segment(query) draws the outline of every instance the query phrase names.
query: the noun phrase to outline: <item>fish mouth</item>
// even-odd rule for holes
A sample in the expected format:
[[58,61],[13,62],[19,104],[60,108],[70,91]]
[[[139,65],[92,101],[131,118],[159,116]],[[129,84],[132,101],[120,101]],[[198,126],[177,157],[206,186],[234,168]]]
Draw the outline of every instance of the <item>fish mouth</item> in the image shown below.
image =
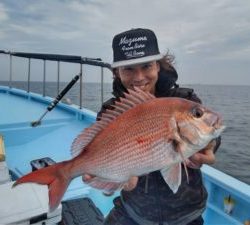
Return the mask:
[[219,126],[221,127],[215,128],[215,132],[217,135],[218,137],[226,128],[226,126],[224,125]]
[[211,134],[215,137],[217,137],[224,131],[225,127],[223,123],[222,117],[218,114],[216,113],[212,113],[204,120],[207,125],[208,126],[209,126],[212,132]]
[[222,129],[220,128],[224,126],[223,123],[222,117],[219,114],[215,113],[211,113],[205,120],[205,121],[207,124],[209,126],[215,129],[215,130]]
[[212,127],[214,128],[214,132],[216,136],[218,136],[225,130],[226,126],[224,124],[223,126],[223,121],[220,116],[213,122]]
[[217,117],[217,119],[211,124],[215,129],[219,129],[223,126],[223,122],[221,118],[222,117]]

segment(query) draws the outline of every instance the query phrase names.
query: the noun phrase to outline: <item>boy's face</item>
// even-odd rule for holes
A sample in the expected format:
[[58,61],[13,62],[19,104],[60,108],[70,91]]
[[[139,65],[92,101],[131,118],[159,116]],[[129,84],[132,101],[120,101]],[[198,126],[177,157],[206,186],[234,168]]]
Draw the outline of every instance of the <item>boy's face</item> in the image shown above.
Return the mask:
[[150,62],[131,66],[118,67],[117,71],[118,72],[117,76],[120,77],[122,84],[128,89],[134,89],[134,87],[137,87],[144,91],[147,91],[153,94],[155,94],[155,85],[158,79],[158,73],[160,69],[160,66],[158,62],[154,61]]

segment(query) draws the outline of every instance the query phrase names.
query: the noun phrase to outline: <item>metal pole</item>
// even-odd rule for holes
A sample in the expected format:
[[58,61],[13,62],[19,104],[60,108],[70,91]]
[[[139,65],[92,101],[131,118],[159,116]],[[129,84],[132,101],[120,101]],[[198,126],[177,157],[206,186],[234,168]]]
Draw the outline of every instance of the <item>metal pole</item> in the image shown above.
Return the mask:
[[83,66],[84,65],[80,64],[80,97],[79,95],[80,99],[80,103],[79,104],[81,110],[82,108],[82,78]]
[[28,89],[27,91],[29,94],[30,90],[30,68],[31,64],[31,60],[29,57],[28,62]]
[[9,87],[12,88],[12,56],[10,53],[10,57],[9,70]]
[[60,86],[60,61],[57,61],[57,96],[59,93],[60,89],[59,84]]
[[43,73],[43,96],[45,96],[45,88],[46,74],[46,60],[44,60]]
[[101,67],[101,101],[102,105],[104,101],[104,69],[105,68]]

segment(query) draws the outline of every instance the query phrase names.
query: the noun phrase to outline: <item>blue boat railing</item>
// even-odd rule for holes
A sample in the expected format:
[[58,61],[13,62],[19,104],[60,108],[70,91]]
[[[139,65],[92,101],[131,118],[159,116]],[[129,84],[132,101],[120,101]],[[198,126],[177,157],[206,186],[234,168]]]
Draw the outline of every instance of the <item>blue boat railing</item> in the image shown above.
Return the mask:
[[31,72],[31,59],[36,59],[43,60],[43,88],[42,95],[44,96],[47,94],[45,93],[46,87],[46,62],[49,61],[56,61],[57,63],[57,94],[59,94],[60,90],[59,91],[60,75],[60,63],[63,62],[79,64],[80,68],[79,74],[80,76],[80,80],[79,87],[80,85],[79,94],[79,104],[80,110],[82,107],[82,83],[83,67],[84,63],[86,65],[96,66],[101,68],[101,101],[103,104],[104,98],[104,68],[111,70],[111,65],[108,63],[103,62],[100,58],[91,58],[79,56],[72,55],[52,54],[33,53],[23,52],[14,52],[2,50],[0,50],[0,54],[4,54],[9,55],[9,87],[12,88],[13,76],[13,56],[16,57],[28,58],[28,63],[27,90],[28,94],[30,92]]

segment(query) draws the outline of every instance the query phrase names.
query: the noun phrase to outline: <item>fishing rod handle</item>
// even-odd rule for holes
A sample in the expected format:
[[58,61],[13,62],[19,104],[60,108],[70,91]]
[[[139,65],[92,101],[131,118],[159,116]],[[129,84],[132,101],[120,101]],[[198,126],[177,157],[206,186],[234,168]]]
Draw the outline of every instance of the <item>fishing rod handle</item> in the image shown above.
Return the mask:
[[80,76],[81,75],[76,75],[66,87],[60,92],[56,98],[47,108],[48,111],[51,111],[58,103],[71,88],[78,80]]

